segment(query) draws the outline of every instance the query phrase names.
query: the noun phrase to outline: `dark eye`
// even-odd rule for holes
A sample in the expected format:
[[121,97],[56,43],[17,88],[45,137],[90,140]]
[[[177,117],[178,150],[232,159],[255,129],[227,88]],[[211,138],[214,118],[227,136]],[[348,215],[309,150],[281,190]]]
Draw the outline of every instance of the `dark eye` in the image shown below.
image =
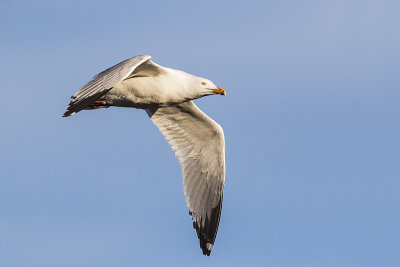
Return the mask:
[[201,82],[201,86],[202,84],[203,86],[207,84],[205,82]]

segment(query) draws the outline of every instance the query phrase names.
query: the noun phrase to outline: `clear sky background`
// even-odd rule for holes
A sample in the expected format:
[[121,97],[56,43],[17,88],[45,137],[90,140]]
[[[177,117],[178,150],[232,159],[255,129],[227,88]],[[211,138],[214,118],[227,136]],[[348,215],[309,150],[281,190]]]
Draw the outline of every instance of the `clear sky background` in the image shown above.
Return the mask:
[[[280,1],[27,1],[0,0],[0,62],[1,84],[0,119],[0,266],[214,266],[325,266],[400,266],[400,89],[400,2],[396,0]],[[150,54],[157,63],[208,78],[227,91],[227,97],[211,96],[195,102],[224,128],[226,140],[226,182],[220,229],[210,258],[203,256],[185,204],[179,164],[165,140],[142,110],[116,108],[82,112],[68,118],[62,118],[71,95],[95,74],[125,59],[140,54]]]

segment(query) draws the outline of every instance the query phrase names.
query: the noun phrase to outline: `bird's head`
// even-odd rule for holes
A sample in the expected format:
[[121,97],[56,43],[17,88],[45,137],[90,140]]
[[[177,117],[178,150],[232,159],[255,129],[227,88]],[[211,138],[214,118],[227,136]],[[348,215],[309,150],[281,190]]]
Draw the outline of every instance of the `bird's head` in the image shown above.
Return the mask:
[[210,95],[215,94],[224,95],[225,97],[226,93],[225,90],[216,86],[213,82],[207,79],[198,77],[199,79],[198,78],[195,82],[196,89],[197,88],[205,95]]

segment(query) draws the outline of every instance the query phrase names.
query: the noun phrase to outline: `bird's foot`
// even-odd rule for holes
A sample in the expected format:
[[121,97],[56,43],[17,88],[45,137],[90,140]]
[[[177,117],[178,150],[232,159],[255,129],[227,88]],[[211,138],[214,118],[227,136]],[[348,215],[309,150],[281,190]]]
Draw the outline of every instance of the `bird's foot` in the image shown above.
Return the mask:
[[95,109],[104,108],[108,108],[109,106],[105,100],[98,100],[94,102],[90,105],[89,106],[90,108]]

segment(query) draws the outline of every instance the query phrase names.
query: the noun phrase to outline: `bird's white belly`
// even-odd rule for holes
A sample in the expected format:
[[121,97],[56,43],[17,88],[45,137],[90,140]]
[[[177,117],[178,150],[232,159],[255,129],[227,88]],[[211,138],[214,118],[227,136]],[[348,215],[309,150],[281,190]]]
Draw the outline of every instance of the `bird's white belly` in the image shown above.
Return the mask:
[[[155,77],[137,77],[129,79],[123,81],[113,88],[103,97],[109,105],[125,107],[146,108],[153,106],[165,106],[186,101],[182,96],[171,94],[171,83],[163,83],[163,79],[158,79]],[[178,84],[172,85],[173,86],[179,86]]]

